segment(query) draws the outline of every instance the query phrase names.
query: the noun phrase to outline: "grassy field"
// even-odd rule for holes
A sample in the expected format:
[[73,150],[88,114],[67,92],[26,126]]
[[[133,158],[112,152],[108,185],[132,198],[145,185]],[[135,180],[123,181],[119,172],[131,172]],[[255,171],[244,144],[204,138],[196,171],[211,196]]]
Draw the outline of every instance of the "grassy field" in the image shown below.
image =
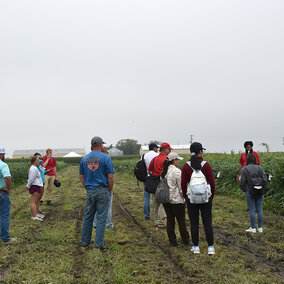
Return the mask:
[[38,223],[31,222],[29,208],[30,196],[23,186],[13,188],[11,195],[12,207],[10,230],[11,236],[19,238],[19,242],[15,244],[0,244],[0,283],[283,283],[284,271],[284,217],[265,210],[264,215],[264,233],[252,235],[243,231],[249,227],[249,218],[244,199],[225,195],[219,196],[218,192],[213,204],[213,220],[216,255],[208,257],[203,228],[200,227],[201,240],[200,245],[201,255],[192,255],[189,248],[181,245],[175,248],[169,248],[166,232],[155,230],[152,218],[150,222],[144,221],[143,208],[143,189],[128,171],[117,171],[115,178],[113,213],[113,221],[118,231],[107,231],[105,235],[106,252],[102,253],[91,246],[87,248],[80,248],[81,226],[84,212],[85,192],[78,181],[78,166],[71,165],[60,170],[59,174],[62,185],[59,189],[54,189],[54,207],[42,206],[42,211],[46,212],[46,218],[44,222]]

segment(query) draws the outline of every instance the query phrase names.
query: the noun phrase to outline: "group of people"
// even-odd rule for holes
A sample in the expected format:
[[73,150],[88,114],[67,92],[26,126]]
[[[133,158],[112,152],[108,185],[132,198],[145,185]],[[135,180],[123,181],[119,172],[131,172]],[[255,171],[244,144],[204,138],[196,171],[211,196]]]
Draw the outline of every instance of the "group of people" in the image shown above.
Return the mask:
[[[190,145],[191,159],[183,165],[182,170],[178,168],[181,157],[176,153],[172,152],[172,148],[169,143],[163,143],[159,146],[154,143],[149,144],[149,151],[143,157],[149,176],[153,176],[166,179],[169,189],[169,202],[163,204],[156,201],[153,193],[154,221],[157,230],[166,230],[171,248],[178,246],[177,238],[175,232],[175,220],[177,220],[179,230],[183,245],[190,246],[190,240],[185,221],[185,207],[189,215],[191,236],[193,245],[191,251],[195,254],[200,254],[199,241],[199,213],[200,211],[208,246],[208,255],[215,254],[212,220],[212,204],[215,193],[215,179],[209,162],[203,160],[204,149],[201,143],[195,142]],[[93,227],[97,228],[94,245],[96,249],[105,250],[104,241],[104,233],[106,228],[114,228],[111,220],[112,208],[112,194],[114,182],[114,169],[110,156],[106,154],[105,143],[101,137],[96,136],[91,139],[91,152],[82,158],[79,169],[79,178],[86,191],[86,202],[84,219],[82,224],[81,247],[87,247],[91,243]],[[237,178],[241,188],[246,194],[246,198],[250,213],[251,227],[246,231],[251,233],[262,232],[263,216],[262,208],[263,198],[263,190],[267,181],[265,173],[261,167],[258,154],[252,150],[253,144],[250,140],[244,143],[245,151],[240,160],[241,167]],[[52,149],[47,149],[46,156],[42,157],[38,152],[32,157],[27,187],[31,195],[31,208],[32,220],[42,221],[44,217],[39,210],[43,192],[47,191],[47,205],[51,205],[51,195],[53,183],[57,179],[56,162],[52,155]],[[12,242],[17,240],[9,236],[10,201],[9,194],[11,187],[11,176],[8,165],[4,162],[5,156],[5,149],[0,146],[0,206],[1,228],[1,238],[3,242]],[[200,187],[191,180],[205,179],[207,199],[201,202],[195,202],[193,192],[190,188]],[[144,205],[145,221],[150,220],[150,204],[151,194],[146,189],[148,182],[144,182]],[[256,210],[258,217],[258,226],[256,230]],[[257,186],[255,180],[259,181]]]
[[[209,163],[203,160],[203,150],[205,150],[199,142],[193,142],[190,147],[191,157],[189,161],[183,165],[182,170],[178,169],[179,161],[184,159],[177,154],[173,152],[171,146],[167,143],[162,143],[160,147],[153,142],[149,146],[149,152],[143,155],[143,159],[147,170],[148,176],[159,176],[162,178],[166,178],[169,189],[170,201],[162,204],[156,201],[153,193],[154,222],[157,230],[167,230],[170,247],[174,247],[178,245],[175,231],[175,218],[177,221],[179,230],[183,245],[189,245],[189,236],[185,222],[185,206],[186,206],[190,222],[191,236],[193,245],[192,252],[196,254],[200,253],[199,242],[199,212],[200,210],[206,238],[208,245],[208,255],[215,254],[212,220],[212,203],[215,193],[215,180],[212,169]],[[251,227],[246,232],[256,233],[256,231],[262,233],[263,215],[263,210],[262,208],[264,196],[263,190],[267,183],[267,177],[260,165],[260,161],[258,153],[253,150],[253,141],[245,141],[244,146],[245,150],[240,159],[241,166],[237,178],[240,183],[241,188],[245,193],[250,215]],[[210,197],[205,201],[196,203],[190,195],[189,189],[193,172],[199,172],[199,178],[205,177]],[[147,177],[144,183],[144,212],[145,220],[150,220],[150,200],[151,194],[147,188]],[[258,226],[256,229],[256,212],[258,216]],[[159,147],[161,152],[158,154]]]

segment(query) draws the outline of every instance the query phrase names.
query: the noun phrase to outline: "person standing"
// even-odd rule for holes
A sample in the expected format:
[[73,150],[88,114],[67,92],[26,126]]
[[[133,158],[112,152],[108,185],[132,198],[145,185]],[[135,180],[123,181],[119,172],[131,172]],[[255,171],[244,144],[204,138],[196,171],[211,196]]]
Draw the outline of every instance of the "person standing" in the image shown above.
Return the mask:
[[40,166],[40,161],[38,156],[33,156],[31,159],[31,166],[29,170],[28,180],[27,187],[28,190],[31,195],[31,201],[30,208],[32,217],[30,218],[33,220],[43,221],[43,219],[45,215],[39,213],[39,208],[40,200],[42,196],[43,192],[43,182],[41,174],[38,168],[39,164]]
[[175,232],[175,219],[177,219],[180,235],[182,239],[182,243],[187,246],[189,245],[189,236],[188,232],[186,228],[185,217],[185,200],[182,193],[181,184],[181,171],[178,167],[179,161],[184,159],[176,153],[172,152],[167,156],[163,166],[163,171],[161,177],[166,179],[169,187],[170,199],[168,203],[163,204],[167,217],[167,231],[169,242],[171,247],[175,247],[178,246],[177,240]]
[[[152,159],[159,155],[158,152],[158,145],[154,143],[150,143],[149,146],[149,152],[145,153],[144,156],[144,160],[146,167],[147,170],[149,166]],[[145,220],[149,220],[150,218],[150,199],[151,193],[145,191],[145,181],[144,184],[144,214]],[[152,198],[153,202],[153,206],[154,204],[154,198]]]
[[0,212],[1,234],[1,238],[4,243],[15,242],[18,240],[15,238],[11,238],[9,232],[9,226],[11,210],[11,203],[9,195],[11,187],[11,176],[8,165],[4,162],[6,153],[5,148],[0,146]]
[[237,177],[237,181],[241,180],[240,179],[240,175],[242,168],[246,166],[247,162],[247,156],[249,153],[253,153],[256,157],[256,164],[259,165],[260,165],[260,160],[259,156],[257,152],[253,151],[253,142],[251,141],[245,141],[244,144],[245,152],[241,155],[240,160],[239,162],[241,166],[240,167]]
[[[191,230],[191,235],[193,244],[192,251],[194,254],[200,253],[199,244],[199,211],[200,211],[208,245],[208,254],[210,255],[215,254],[214,245],[213,247],[214,242],[212,220],[212,201],[215,194],[215,181],[212,169],[208,162],[202,163],[203,159],[203,148],[201,143],[195,142],[190,145],[191,157],[190,162],[184,164],[182,169],[181,182],[182,191],[187,203],[188,215],[190,220]],[[187,187],[192,175],[193,170],[202,172],[206,179],[207,183],[209,183],[211,188],[211,196],[208,202],[204,203],[197,204],[191,202],[187,195]]]
[[86,204],[81,236],[81,247],[87,247],[91,243],[93,223],[95,213],[97,213],[96,233],[94,247],[105,251],[104,242],[104,234],[106,223],[106,219],[109,207],[110,196],[113,189],[114,179],[114,170],[111,159],[108,155],[102,152],[104,143],[102,137],[94,136],[91,141],[91,152],[84,157],[81,161],[79,171],[79,177],[82,184],[86,191]]
[[[148,173],[150,173],[154,176],[161,176],[161,174],[163,170],[163,164],[166,159],[168,154],[170,153],[172,149],[169,143],[162,143],[160,147],[160,154],[151,160],[151,161],[148,168]],[[155,201],[154,204],[154,219],[156,230],[163,229],[167,229],[166,224],[166,214],[164,208],[162,204]],[[153,171],[152,169],[152,165],[154,161]]]
[[44,191],[42,198],[43,203],[46,199],[46,195],[47,197],[47,204],[48,206],[52,206],[54,204],[51,202],[52,194],[52,190],[54,183],[55,180],[57,180],[57,176],[56,161],[54,157],[52,155],[52,149],[48,148],[46,151],[46,155],[42,157],[42,165],[48,172],[45,178]]
[[[262,227],[263,223],[263,211],[262,207],[264,198],[264,194],[263,189],[267,183],[267,177],[264,171],[257,163],[257,157],[251,153],[247,155],[246,167],[242,168],[241,173],[240,186],[242,190],[246,193],[246,197],[247,203],[249,209],[251,226],[246,232],[256,233],[256,220],[255,211],[257,212],[258,218],[258,226],[257,231],[261,233],[264,231]],[[258,185],[254,186],[253,181],[254,180],[258,181]]]

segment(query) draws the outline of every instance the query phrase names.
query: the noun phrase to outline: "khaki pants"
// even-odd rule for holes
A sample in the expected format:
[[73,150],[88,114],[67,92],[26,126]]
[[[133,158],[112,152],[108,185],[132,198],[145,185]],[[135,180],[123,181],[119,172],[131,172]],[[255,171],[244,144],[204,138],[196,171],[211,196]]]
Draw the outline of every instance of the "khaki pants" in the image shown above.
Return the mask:
[[154,202],[154,219],[155,225],[161,226],[162,227],[166,226],[166,213],[164,209],[163,204],[161,203],[156,202],[156,199]]
[[45,178],[44,192],[43,195],[42,200],[45,201],[46,199],[46,194],[47,196],[47,200],[51,200],[52,190],[52,188],[54,184],[55,176],[50,176],[46,175]]

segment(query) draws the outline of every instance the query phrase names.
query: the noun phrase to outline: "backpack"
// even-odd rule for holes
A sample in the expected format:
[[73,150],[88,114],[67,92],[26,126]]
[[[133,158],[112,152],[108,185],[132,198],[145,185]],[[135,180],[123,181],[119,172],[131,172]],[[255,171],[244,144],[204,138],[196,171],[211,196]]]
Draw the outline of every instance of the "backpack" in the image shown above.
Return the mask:
[[170,199],[170,195],[169,188],[166,178],[161,178],[155,194],[155,201],[159,203],[169,203]]
[[[201,170],[196,170],[191,167],[191,162],[190,161],[186,163],[192,168],[192,173],[190,181],[187,186],[187,193],[189,200],[190,198],[190,203],[197,204],[201,204],[206,203],[208,202],[211,195],[211,188],[209,183],[208,185],[206,178],[202,172]],[[201,168],[205,165],[206,161],[202,161],[201,164]]]
[[259,196],[264,194],[264,193],[263,189],[265,188],[262,176],[261,175],[261,169],[260,166],[257,175],[252,177],[249,171],[245,168],[244,169],[247,173],[251,181],[251,183],[249,183],[249,193],[253,196]]
[[138,162],[137,163],[134,169],[134,176],[136,176],[137,180],[141,182],[142,182],[146,181],[147,173],[146,165],[144,159],[144,155],[146,154],[143,154],[142,159]]

